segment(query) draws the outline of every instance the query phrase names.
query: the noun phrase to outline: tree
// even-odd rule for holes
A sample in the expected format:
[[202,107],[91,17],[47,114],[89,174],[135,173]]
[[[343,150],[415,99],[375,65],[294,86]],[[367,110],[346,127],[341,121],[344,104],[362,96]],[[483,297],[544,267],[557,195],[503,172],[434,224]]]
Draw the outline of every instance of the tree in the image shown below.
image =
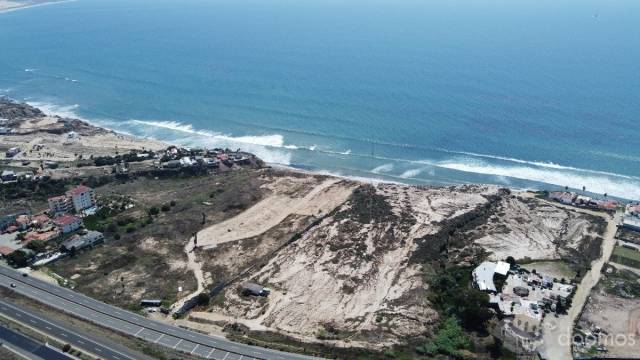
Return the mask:
[[7,259],[8,263],[18,268],[24,267],[28,265],[28,259],[27,254],[23,251],[19,249],[19,250],[14,251],[8,255],[7,254]]
[[210,301],[210,297],[208,293],[204,292],[203,292],[199,294],[198,294],[197,298],[200,305],[208,305]]
[[65,353],[68,353],[71,349],[71,345],[67,343],[68,344],[66,344],[62,347],[62,351]]
[[34,241],[30,241],[26,246],[27,248],[32,250],[38,253],[44,252],[46,249],[46,243],[40,240],[32,240]]
[[158,207],[154,206],[150,208],[148,212],[149,212],[149,215],[156,215],[160,212],[159,211]]

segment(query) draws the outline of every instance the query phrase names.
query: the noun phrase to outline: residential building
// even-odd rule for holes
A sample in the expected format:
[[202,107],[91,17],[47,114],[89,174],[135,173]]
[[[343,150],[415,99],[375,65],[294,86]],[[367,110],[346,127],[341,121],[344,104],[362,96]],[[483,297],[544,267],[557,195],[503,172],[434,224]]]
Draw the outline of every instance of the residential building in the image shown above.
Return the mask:
[[573,202],[576,196],[574,193],[568,192],[553,192],[549,194],[549,198],[564,204],[571,205]]
[[55,216],[59,214],[64,214],[70,211],[71,205],[69,200],[66,196],[62,195],[61,196],[57,196],[49,198],[48,201],[49,209],[52,216]]
[[93,207],[96,203],[95,194],[94,190],[86,186],[81,185],[73,189],[66,192],[67,199],[68,197],[72,205],[76,212],[80,212],[85,209]]
[[475,283],[479,290],[484,291],[497,292],[496,288],[493,281],[495,273],[502,276],[506,276],[510,269],[510,264],[502,261],[497,262],[493,262],[485,261],[478,266],[473,272],[473,278]]
[[640,218],[639,218],[635,216],[625,215],[622,222],[622,227],[632,231],[640,232]]
[[104,237],[102,233],[95,231],[88,231],[85,235],[77,236],[67,240],[62,243],[62,249],[69,252],[78,250],[104,242]]
[[26,233],[22,242],[27,243],[36,240],[40,241],[45,242],[52,240],[60,236],[61,232],[56,229],[45,231],[31,231]]
[[31,218],[30,215],[23,214],[18,216],[17,216],[15,220],[15,226],[17,226],[20,231],[23,231],[29,228],[31,222]]
[[34,227],[43,228],[47,227],[50,223],[52,219],[48,216],[44,214],[40,214],[32,217],[32,224]]
[[80,228],[83,224],[82,220],[78,217],[71,215],[63,215],[53,219],[53,223],[61,229],[62,233],[66,234],[74,231]]
[[0,246],[0,255],[1,257],[5,257],[10,254],[14,251],[15,251],[14,249],[6,246]]

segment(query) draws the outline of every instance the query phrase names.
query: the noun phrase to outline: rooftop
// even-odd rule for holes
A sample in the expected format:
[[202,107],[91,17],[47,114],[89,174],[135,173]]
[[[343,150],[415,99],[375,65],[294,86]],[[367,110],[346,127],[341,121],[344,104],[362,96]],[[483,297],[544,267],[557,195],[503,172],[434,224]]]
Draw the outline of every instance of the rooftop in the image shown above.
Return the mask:
[[11,248],[6,246],[0,246],[0,254],[5,255],[5,256],[13,252],[15,250]]
[[494,262],[485,261],[478,266],[474,269],[473,274],[474,280],[478,286],[480,290],[485,291],[497,291],[494,284],[493,279],[495,273],[502,275],[506,275],[510,268],[510,264],[501,261],[496,263]]
[[77,217],[72,215],[64,215],[62,216],[57,217],[53,220],[57,225],[62,226],[69,225],[79,221],[81,219]]
[[80,185],[75,188],[68,191],[67,194],[70,195],[77,195],[90,191],[92,191],[92,189],[86,186],[82,185]]

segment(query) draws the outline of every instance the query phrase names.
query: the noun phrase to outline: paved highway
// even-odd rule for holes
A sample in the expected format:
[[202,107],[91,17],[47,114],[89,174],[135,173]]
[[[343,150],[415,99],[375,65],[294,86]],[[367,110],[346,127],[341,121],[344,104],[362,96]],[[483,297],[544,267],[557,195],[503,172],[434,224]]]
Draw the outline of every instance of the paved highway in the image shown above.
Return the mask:
[[[48,318],[42,314],[21,307],[15,304],[0,300],[0,313],[20,323],[40,331],[58,339],[62,342],[68,343],[73,347],[84,350],[95,355],[101,359],[112,360],[152,360],[148,356],[135,352],[123,346],[109,342],[103,339],[99,339],[91,335],[87,334],[82,335],[68,327]],[[46,356],[42,358],[49,359]],[[65,359],[71,359],[66,356]]]
[[[306,356],[276,351],[234,342],[221,338],[215,338],[192,331],[148,319],[139,315],[99,301],[68,289],[39,280],[32,277],[25,277],[20,273],[14,270],[0,266],[0,285],[65,312],[100,325],[147,341],[207,359],[228,360],[262,359],[267,360],[306,360],[314,358]],[[11,288],[12,283],[17,286]]]
[[30,359],[55,360],[74,360],[74,358],[68,356],[59,351],[58,351],[38,342],[19,333],[0,325],[0,341],[10,348],[15,352],[19,353],[23,357]]

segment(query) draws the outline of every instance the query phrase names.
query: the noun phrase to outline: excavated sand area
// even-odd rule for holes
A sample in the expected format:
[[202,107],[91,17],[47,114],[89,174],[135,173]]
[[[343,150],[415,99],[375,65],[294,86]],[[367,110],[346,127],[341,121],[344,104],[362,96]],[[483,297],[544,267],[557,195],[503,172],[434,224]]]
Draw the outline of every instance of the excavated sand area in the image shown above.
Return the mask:
[[278,178],[275,182],[263,186],[272,193],[247,210],[232,218],[204,229],[198,233],[198,245],[205,249],[209,249],[224,243],[257,236],[280,224],[290,215],[303,215],[310,216],[328,213],[347,200],[355,186],[339,179],[333,178],[326,179],[320,182],[313,176],[299,178],[293,177]]

